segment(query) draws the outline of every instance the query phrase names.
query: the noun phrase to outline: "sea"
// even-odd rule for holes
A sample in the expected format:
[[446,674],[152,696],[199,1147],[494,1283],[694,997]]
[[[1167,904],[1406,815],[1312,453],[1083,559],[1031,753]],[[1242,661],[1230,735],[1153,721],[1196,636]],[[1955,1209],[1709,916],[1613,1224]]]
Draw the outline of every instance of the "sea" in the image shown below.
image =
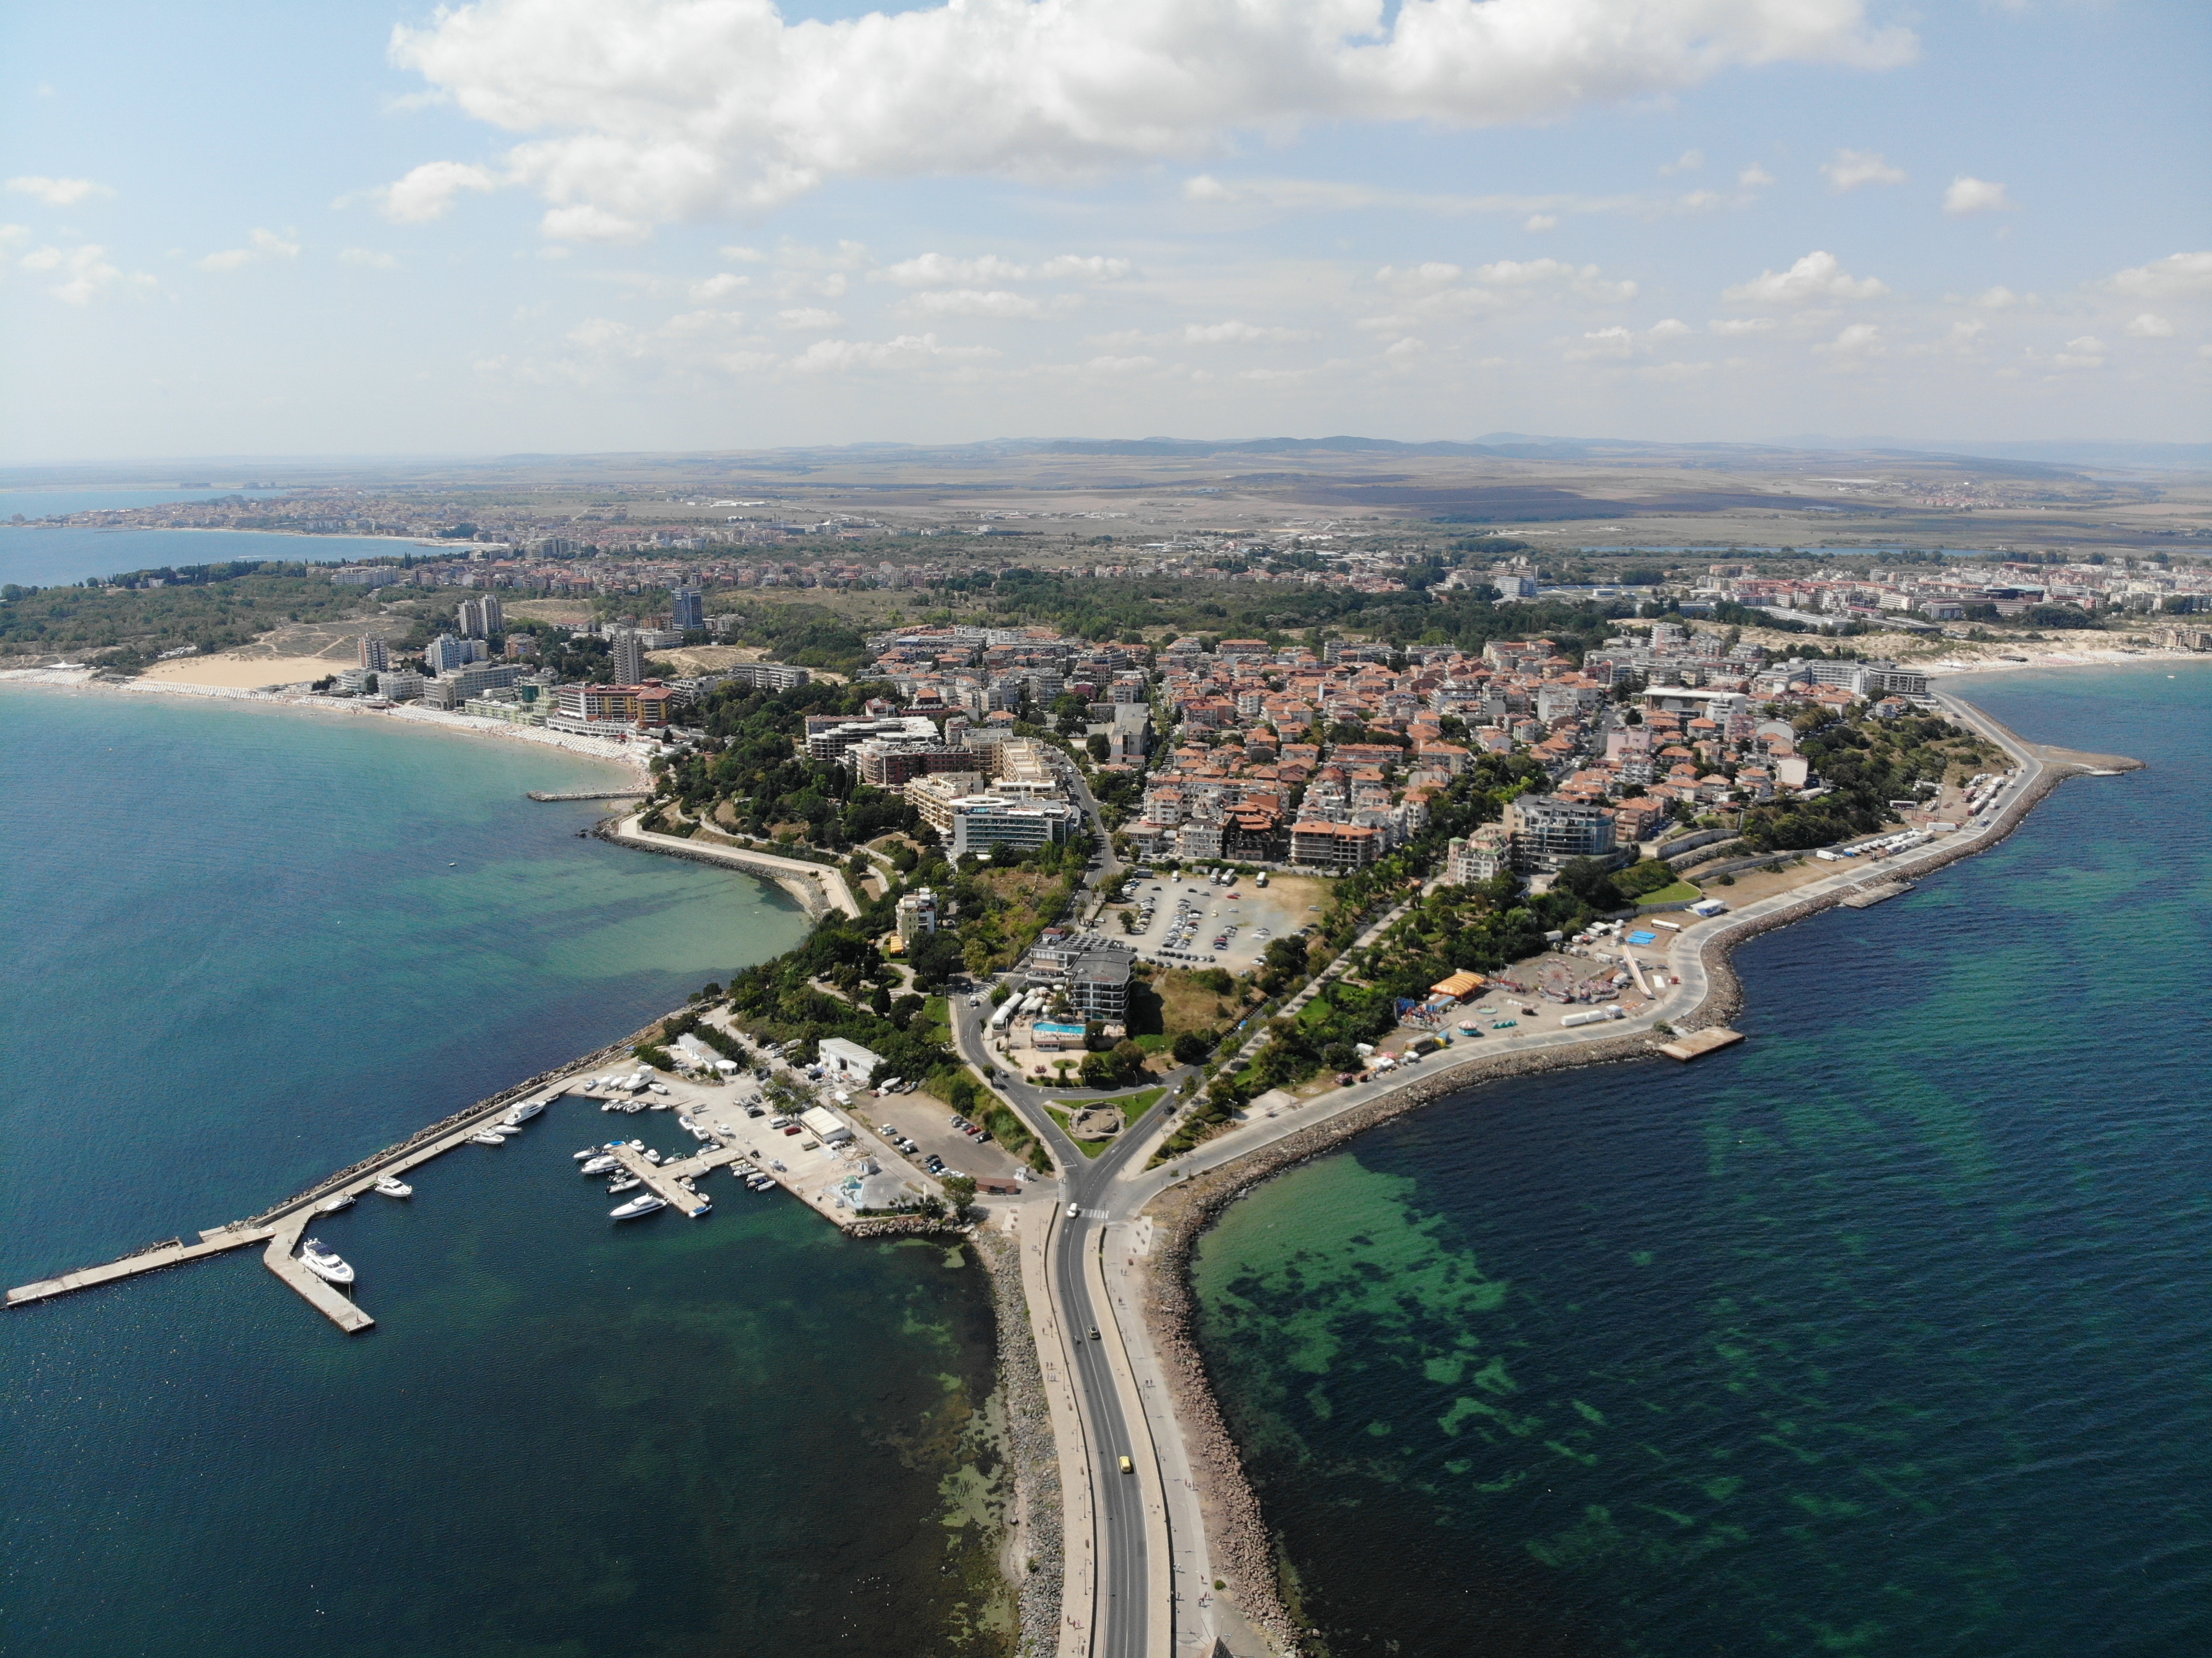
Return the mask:
[[[78,525],[0,523],[0,582],[30,586],[62,586],[145,569],[227,562],[238,560],[276,560],[333,563],[419,550],[416,543],[388,537],[332,535],[301,536],[278,532],[222,530],[143,529]],[[0,492],[0,516],[9,513],[11,496]],[[93,510],[91,507],[56,507],[55,511]],[[94,504],[157,504],[149,501]]]
[[[363,1658],[592,1658],[764,1652],[994,1653],[1007,1647],[1011,1606],[998,1579],[994,1317],[981,1265],[941,1243],[851,1242],[791,1199],[711,1181],[712,1217],[611,1224],[603,1187],[580,1178],[570,1153],[621,1128],[673,1151],[682,1133],[665,1114],[616,1119],[568,1097],[502,1148],[465,1147],[414,1172],[410,1200],[368,1197],[313,1230],[352,1263],[374,1331],[343,1336],[245,1251],[0,1316],[0,1436],[9,1448],[0,1582],[9,1649],[62,1658],[211,1658],[304,1649]],[[8,940],[0,1018],[0,1270],[15,1284],[248,1214],[478,1098],[617,1037],[804,937],[805,916],[774,886],[577,837],[601,807],[526,801],[525,793],[622,786],[627,774],[556,750],[416,730],[375,719],[155,695],[0,686],[0,934]]]
[[2008,841],[1870,911],[1832,911],[1742,948],[1745,1044],[1683,1067],[1661,1059],[1488,1084],[1393,1122],[1261,1187],[1227,1210],[1195,1257],[1204,1348],[1316,1652],[1484,1658],[1844,1655],[1856,1658],[2190,1658],[2212,1651],[2212,1090],[2203,978],[2212,955],[2212,663],[2163,663],[1948,681],[2027,738],[2148,761],[2148,770],[2065,781]]

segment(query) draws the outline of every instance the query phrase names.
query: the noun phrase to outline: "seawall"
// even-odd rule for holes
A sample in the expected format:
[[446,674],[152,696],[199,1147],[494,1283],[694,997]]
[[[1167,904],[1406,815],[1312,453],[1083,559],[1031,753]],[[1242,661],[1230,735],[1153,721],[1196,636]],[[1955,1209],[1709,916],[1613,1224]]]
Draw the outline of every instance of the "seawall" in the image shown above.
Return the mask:
[[[1210,1553],[1246,1618],[1293,1654],[1301,1632],[1283,1593],[1278,1549],[1219,1404],[1196,1336],[1199,1309],[1189,1272],[1199,1238],[1230,1204],[1266,1180],[1330,1151],[1380,1123],[1501,1079],[1656,1057],[1650,1036],[1639,1033],[1541,1052],[1474,1060],[1444,1073],[1425,1076],[1326,1121],[1291,1133],[1233,1163],[1167,1187],[1146,1206],[1155,1227],[1144,1311],[1200,1488]],[[1669,1022],[1683,1031],[1729,1023],[1744,1005],[1746,988],[1732,962],[1735,950],[1747,941],[1840,905],[1856,888],[1830,892],[1753,920],[1715,928],[1698,944],[1707,981],[1703,995]],[[1996,847],[2066,778],[2136,769],[2142,762],[2124,756],[2075,754],[2031,743],[1999,726],[2042,762],[2044,769],[1984,832],[1962,846],[1932,847],[1911,861],[1913,879]]]

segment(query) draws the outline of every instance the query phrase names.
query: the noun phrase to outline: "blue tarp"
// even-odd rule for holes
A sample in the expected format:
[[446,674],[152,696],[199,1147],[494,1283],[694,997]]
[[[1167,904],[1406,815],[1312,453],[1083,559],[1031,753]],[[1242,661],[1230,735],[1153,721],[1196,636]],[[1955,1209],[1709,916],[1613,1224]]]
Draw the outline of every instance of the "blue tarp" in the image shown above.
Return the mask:
[[1656,933],[1646,931],[1640,931],[1628,935],[1627,942],[1632,944],[1643,945],[1651,944],[1656,941]]

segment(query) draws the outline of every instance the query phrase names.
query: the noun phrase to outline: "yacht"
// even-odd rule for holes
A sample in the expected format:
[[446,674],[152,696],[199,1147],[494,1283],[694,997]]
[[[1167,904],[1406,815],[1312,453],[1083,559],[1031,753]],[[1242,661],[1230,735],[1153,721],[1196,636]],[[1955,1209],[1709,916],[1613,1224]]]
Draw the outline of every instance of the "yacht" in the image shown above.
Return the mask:
[[645,1193],[609,1212],[611,1219],[620,1221],[640,1218],[666,1206],[665,1199],[650,1193]]
[[505,1139],[519,1134],[523,1132],[520,1125],[510,1122],[502,1122],[493,1126],[489,1132]]
[[611,1155],[602,1153],[584,1163],[580,1167],[580,1173],[586,1175],[594,1175],[606,1173],[618,1167],[617,1159]]
[[352,1193],[343,1193],[324,1200],[316,1206],[316,1212],[328,1215],[341,1212],[353,1205],[356,1199]]
[[307,1270],[325,1281],[336,1284],[349,1284],[354,1282],[356,1274],[353,1267],[334,1252],[327,1250],[318,1239],[309,1238],[303,1241],[299,1259]]
[[471,1142],[483,1145],[495,1146],[503,1145],[506,1142],[505,1137],[496,1133],[485,1131],[470,1136]]
[[580,1151],[573,1155],[574,1159],[579,1162],[582,1162],[600,1155],[602,1151],[600,1147],[593,1146]]
[[612,1181],[607,1188],[610,1194],[617,1194],[636,1188],[642,1183],[636,1175],[625,1173]]
[[507,1113],[504,1120],[507,1123],[518,1126],[527,1121],[542,1114],[544,1108],[544,1102],[541,1101],[531,1101],[515,1107]]
[[380,1194],[397,1199],[411,1197],[413,1190],[411,1186],[392,1175],[379,1178],[373,1189]]

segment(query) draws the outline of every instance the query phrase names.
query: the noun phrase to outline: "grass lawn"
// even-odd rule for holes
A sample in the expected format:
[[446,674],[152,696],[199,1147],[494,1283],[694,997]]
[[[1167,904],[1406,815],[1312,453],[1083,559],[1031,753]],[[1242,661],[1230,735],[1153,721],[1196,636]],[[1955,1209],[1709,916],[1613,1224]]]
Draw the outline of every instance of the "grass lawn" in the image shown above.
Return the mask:
[[[1082,1102],[1079,1108],[1088,1109],[1101,1106],[1116,1106],[1122,1111],[1125,1125],[1133,1122],[1166,1092],[1164,1088],[1153,1088],[1132,1095]],[[1114,1144],[1114,1139],[1090,1140],[1075,1138],[1072,1131],[1073,1112],[1048,1102],[1045,1108],[1087,1158],[1096,1158]]]
[[1678,879],[1668,886],[1638,896],[1635,902],[1641,904],[1696,902],[1705,896],[1700,889],[1685,881]]

